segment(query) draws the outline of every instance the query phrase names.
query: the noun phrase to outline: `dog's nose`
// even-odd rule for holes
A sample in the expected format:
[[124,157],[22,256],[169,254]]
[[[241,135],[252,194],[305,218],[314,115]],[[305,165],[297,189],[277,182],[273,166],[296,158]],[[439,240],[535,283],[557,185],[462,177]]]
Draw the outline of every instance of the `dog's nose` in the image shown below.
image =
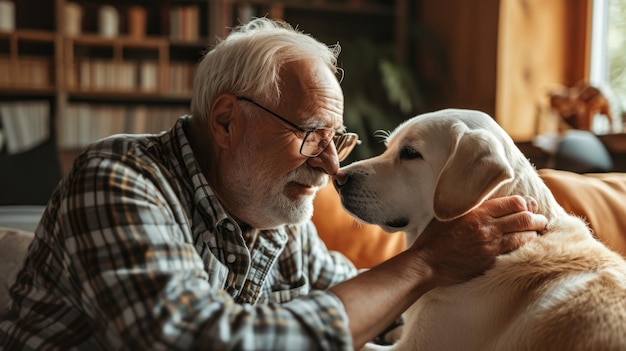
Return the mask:
[[349,176],[345,171],[339,170],[335,175],[333,178],[334,187],[339,188],[347,183],[350,177]]

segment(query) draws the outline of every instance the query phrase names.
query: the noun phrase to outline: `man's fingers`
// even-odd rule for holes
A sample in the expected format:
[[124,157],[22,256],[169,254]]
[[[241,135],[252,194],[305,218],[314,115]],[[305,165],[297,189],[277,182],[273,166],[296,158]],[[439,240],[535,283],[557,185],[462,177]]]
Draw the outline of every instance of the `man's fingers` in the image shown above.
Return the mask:
[[517,212],[524,211],[536,212],[538,207],[536,200],[530,197],[525,196],[525,197],[514,195],[515,196],[510,196],[492,199],[485,201],[483,208],[492,218],[497,218],[509,215]]
[[527,210],[533,213],[536,213],[538,209],[538,205],[537,201],[533,198],[528,196],[524,196],[524,201],[525,199],[526,203]]
[[507,234],[525,231],[530,231],[543,232],[548,224],[548,220],[545,216],[526,211],[503,216],[499,218],[500,224],[500,229],[502,233]]
[[530,197],[514,196],[499,198],[489,200],[484,203],[483,210],[497,222],[501,233],[514,233],[524,231],[534,231],[541,232],[545,230],[548,222],[545,216],[537,214],[538,206],[536,200]]

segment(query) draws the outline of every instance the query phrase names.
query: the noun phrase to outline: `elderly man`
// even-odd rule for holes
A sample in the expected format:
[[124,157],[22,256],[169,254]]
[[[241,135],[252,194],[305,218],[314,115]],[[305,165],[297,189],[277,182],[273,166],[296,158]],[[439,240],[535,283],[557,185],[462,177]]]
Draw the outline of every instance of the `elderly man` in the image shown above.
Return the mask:
[[83,152],[53,194],[12,292],[14,315],[0,324],[0,341],[6,350],[22,349],[155,350],[195,349],[300,350],[311,349],[344,350],[358,348],[379,334],[413,302],[431,288],[468,279],[489,267],[497,254],[517,248],[545,226],[545,218],[530,213],[521,197],[490,201],[469,215],[450,223],[431,223],[419,244],[361,275],[343,255],[327,251],[310,220],[315,192],[327,182],[356,143],[357,135],[345,133],[342,122],[343,96],[336,76],[338,47],[329,47],[283,23],[261,18],[240,27],[204,56],[197,70],[192,101],[192,116],[182,116],[170,131],[157,135],[130,135],[113,137],[94,143]]

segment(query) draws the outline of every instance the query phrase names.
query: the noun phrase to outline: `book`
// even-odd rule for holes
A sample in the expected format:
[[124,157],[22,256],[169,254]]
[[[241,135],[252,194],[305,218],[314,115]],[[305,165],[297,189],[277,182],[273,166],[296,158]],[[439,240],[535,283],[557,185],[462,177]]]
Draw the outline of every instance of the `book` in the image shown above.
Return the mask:
[[140,39],[146,36],[146,28],[147,14],[145,9],[140,6],[135,5],[129,7],[127,11],[127,20],[128,34],[131,38]]
[[141,62],[139,66],[140,67],[139,80],[139,87],[141,91],[156,91],[158,88],[158,61],[146,61]]
[[81,34],[82,28],[81,21],[82,23],[82,9],[80,5],[76,3],[72,2],[66,2],[64,9],[65,20],[63,25],[64,33],[68,36],[76,36]]
[[119,34],[119,14],[117,10],[114,6],[108,5],[102,5],[99,9],[98,15],[99,23],[99,32],[101,36],[108,37],[117,37]]
[[170,29],[170,39],[191,42],[199,40],[199,7],[196,5],[186,5],[184,6],[176,6],[171,8],[169,25]]
[[12,1],[4,0],[0,0],[0,32],[11,32],[15,30],[15,6]]
[[50,136],[50,105],[48,101],[18,101],[16,102],[6,102],[0,103],[0,120],[3,127],[6,140],[6,149],[8,154],[15,154],[27,151],[35,147],[48,140]]

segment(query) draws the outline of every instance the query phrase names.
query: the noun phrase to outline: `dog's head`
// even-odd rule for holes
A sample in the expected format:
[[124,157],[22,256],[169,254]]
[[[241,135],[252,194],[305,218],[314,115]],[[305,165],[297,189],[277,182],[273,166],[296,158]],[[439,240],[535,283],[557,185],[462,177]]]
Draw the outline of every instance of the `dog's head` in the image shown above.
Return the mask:
[[388,232],[404,231],[415,239],[434,217],[444,221],[459,217],[473,209],[486,199],[501,185],[513,180],[513,170],[509,161],[512,141],[490,116],[477,111],[449,109],[418,116],[406,121],[395,129],[386,140],[387,150],[379,156],[356,162],[341,169],[334,181],[335,186],[339,193],[344,207],[351,213],[365,222],[379,225]]

